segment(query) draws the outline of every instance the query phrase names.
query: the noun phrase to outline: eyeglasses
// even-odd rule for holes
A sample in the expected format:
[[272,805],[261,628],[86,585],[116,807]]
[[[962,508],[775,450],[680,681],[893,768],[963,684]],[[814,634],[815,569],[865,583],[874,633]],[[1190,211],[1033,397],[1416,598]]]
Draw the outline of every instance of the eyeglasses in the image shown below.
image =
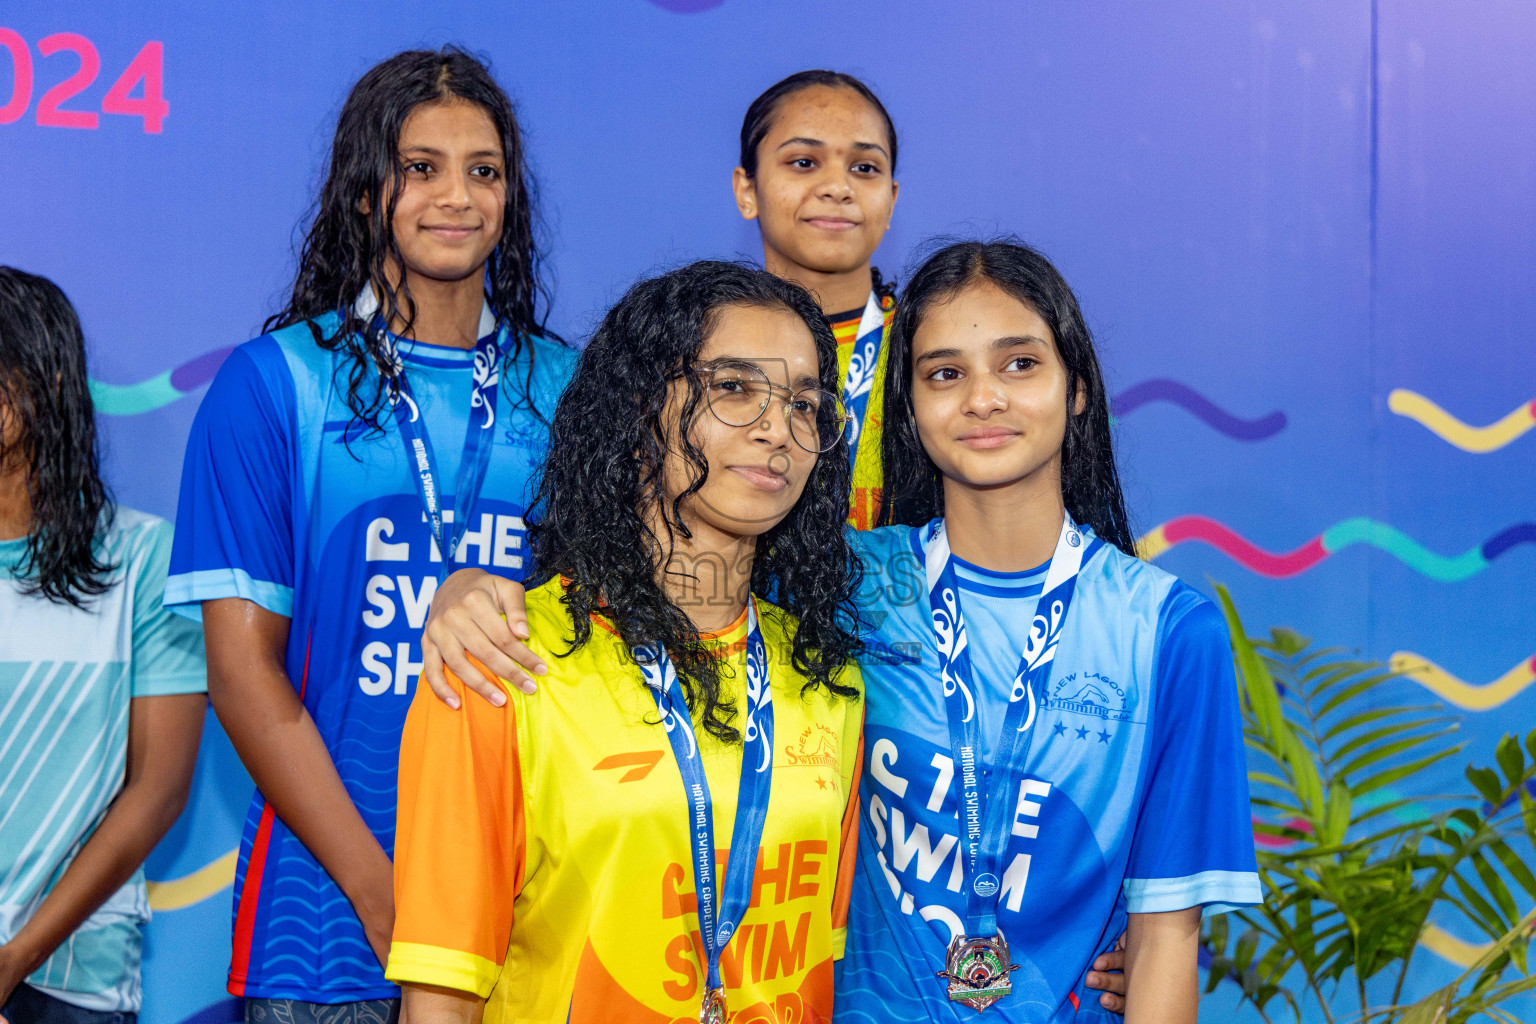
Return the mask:
[[770,381],[758,370],[741,365],[729,364],[701,371],[708,406],[717,419],[729,426],[746,427],[761,421],[775,395],[780,397],[792,437],[798,446],[812,454],[823,454],[835,448],[850,432],[852,419],[837,396],[819,388],[793,389]]

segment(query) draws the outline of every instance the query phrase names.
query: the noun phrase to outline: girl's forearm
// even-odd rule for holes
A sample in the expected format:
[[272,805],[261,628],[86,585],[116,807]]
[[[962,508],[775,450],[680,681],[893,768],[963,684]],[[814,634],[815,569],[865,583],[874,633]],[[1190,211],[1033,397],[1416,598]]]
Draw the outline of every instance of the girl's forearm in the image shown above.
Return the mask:
[[282,665],[289,620],[239,598],[204,602],[203,613],[209,668],[209,697],[221,723],[266,802],[323,867],[349,899],[381,964],[386,960],[394,913],[391,862],[352,801],[319,732]]
[[1173,912],[1130,915],[1126,939],[1126,1024],[1195,1024],[1198,1010],[1198,942],[1201,910],[1197,907]]
[[485,1001],[474,994],[440,987],[405,984],[402,988],[402,1019],[408,1024],[479,1024],[483,1013]]
[[24,975],[34,970],[129,879],[176,820],[185,805],[196,760],[206,704],[204,693],[136,698],[130,704],[128,767],[124,786],[60,880],[9,945],[25,965]]

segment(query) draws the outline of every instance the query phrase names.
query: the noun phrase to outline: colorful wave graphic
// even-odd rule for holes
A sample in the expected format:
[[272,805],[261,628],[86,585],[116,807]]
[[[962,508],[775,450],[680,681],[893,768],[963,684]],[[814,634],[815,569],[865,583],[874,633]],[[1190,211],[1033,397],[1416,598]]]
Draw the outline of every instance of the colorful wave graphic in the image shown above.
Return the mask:
[[200,902],[233,885],[239,850],[232,850],[203,867],[179,878],[163,881],[146,881],[146,887],[151,909],[155,911],[167,911],[183,909]]
[[1395,414],[1414,420],[1446,442],[1466,452],[1482,454],[1503,448],[1536,426],[1536,399],[1518,407],[1498,421],[1483,427],[1475,427],[1465,423],[1422,395],[1408,389],[1394,389],[1388,395],[1388,407]]
[[1467,710],[1482,711],[1493,709],[1509,701],[1536,682],[1536,653],[1529,657],[1495,680],[1484,684],[1468,684],[1422,656],[1411,652],[1400,651],[1393,654],[1389,662],[1391,669],[1416,682],[1450,704]]
[[1456,582],[1468,579],[1488,567],[1492,561],[1520,544],[1536,544],[1536,523],[1521,523],[1507,528],[1476,547],[1455,556],[1446,556],[1430,551],[1399,530],[1365,517],[1352,518],[1336,524],[1291,552],[1274,553],[1261,549],[1221,522],[1203,516],[1189,515],[1175,518],[1152,529],[1138,540],[1138,554],[1150,561],[1183,542],[1199,542],[1215,548],[1254,573],[1271,578],[1288,578],[1310,570],[1328,557],[1352,545],[1365,544],[1386,552],[1421,574],[1441,582]]
[[1469,967],[1490,947],[1492,943],[1473,943],[1460,939],[1434,924],[1428,924],[1421,935],[1419,944],[1449,962],[1463,968]]
[[1219,407],[1203,395],[1179,381],[1168,379],[1151,379],[1131,386],[1113,398],[1112,409],[1116,418],[1123,418],[1144,405],[1161,401],[1177,405],[1218,432],[1236,440],[1248,442],[1263,440],[1283,430],[1287,423],[1286,414],[1277,410],[1255,419],[1242,419]]
[[95,408],[100,413],[117,416],[130,416],[150,412],[168,405],[209,382],[233,349],[226,347],[206,353],[147,380],[131,385],[114,385],[91,379],[90,389]]

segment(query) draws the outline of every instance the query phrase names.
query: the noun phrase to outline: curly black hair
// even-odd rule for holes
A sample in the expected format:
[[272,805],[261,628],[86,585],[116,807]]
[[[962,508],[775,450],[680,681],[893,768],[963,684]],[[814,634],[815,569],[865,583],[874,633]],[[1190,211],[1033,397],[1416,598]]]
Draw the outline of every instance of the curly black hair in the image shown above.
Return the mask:
[[[328,350],[343,346],[351,358],[346,398],[353,415],[377,431],[386,390],[380,386],[381,341],[353,308],[365,285],[381,290],[379,314],[387,325],[402,320],[409,334],[416,308],[407,283],[391,286],[385,268],[402,259],[391,229],[398,195],[404,183],[397,147],[403,122],[420,105],[455,100],[476,104],[491,118],[501,142],[505,165],[506,200],[501,237],[486,266],[487,300],[499,323],[507,325],[511,342],[504,358],[502,377],[515,404],[533,407],[529,397],[533,369],[532,334],[560,340],[543,325],[551,296],[541,277],[543,254],[536,238],[535,191],[513,105],[484,62],[454,46],[437,51],[405,51],[366,71],[352,89],[339,116],[331,151],[329,175],[323,185],[301,253],[296,279],[286,306],[263,324],[266,332],[307,322],[317,344]],[[327,337],[314,321],[330,312],[340,317],[340,329]],[[521,374],[510,372],[527,348]]]
[[[836,342],[813,298],[804,289],[746,264],[704,260],[635,285],[606,316],[583,354],[553,417],[548,455],[530,516],[529,539],[537,574],[530,586],[557,576],[567,580],[564,600],[576,631],[573,650],[591,638],[591,613],[604,614],[629,648],[662,642],[675,664],[691,709],[710,733],[731,743],[739,739],[733,703],[721,699],[717,663],[688,617],[663,588],[660,572],[677,573],[669,558],[672,536],[690,536],[682,511],[685,501],[704,485],[709,470],[706,456],[689,439],[695,416],[711,414],[693,365],[724,307],[784,308],[803,320],[816,343],[821,387],[837,393]],[[855,597],[860,577],[859,563],[843,531],[851,474],[845,447],[820,456],[799,500],[784,520],[758,537],[749,589],[795,617],[791,662],[808,680],[805,688],[823,687],[842,698],[857,697],[857,690],[837,682],[838,672],[859,650]],[[662,488],[669,443],[664,415],[672,381],[682,378],[689,388],[675,432],[689,476],[689,486],[668,500]],[[647,524],[660,519],[660,532]]]
[[25,593],[42,595],[52,602],[85,607],[88,598],[110,590],[115,565],[100,558],[95,542],[112,521],[115,506],[101,477],[93,406],[89,391],[83,336],[78,316],[65,294],[48,279],[0,265],[0,409],[16,428],[11,445],[0,445],[0,468],[24,459],[32,517],[25,554],[17,571]]
[[987,280],[1037,312],[1050,328],[1066,369],[1066,395],[1084,394],[1085,410],[1068,415],[1061,460],[1062,489],[1065,507],[1075,521],[1090,526],[1103,540],[1135,557],[1134,536],[1126,510],[1112,446],[1108,398],[1091,336],[1072,289],[1045,256],[1017,239],[948,243],[928,257],[912,276],[898,304],[891,331],[885,385],[885,415],[882,453],[885,479],[883,524],[921,525],[944,513],[941,475],[920,442],[913,410],[912,341],[927,311],[973,283]]

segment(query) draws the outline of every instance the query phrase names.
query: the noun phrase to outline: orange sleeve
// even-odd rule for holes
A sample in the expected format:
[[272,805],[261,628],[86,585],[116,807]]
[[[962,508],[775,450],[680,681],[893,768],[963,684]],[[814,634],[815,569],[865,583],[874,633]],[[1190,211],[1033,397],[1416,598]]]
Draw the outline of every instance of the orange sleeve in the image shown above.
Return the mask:
[[405,722],[400,755],[394,873],[396,917],[386,977],[395,982],[435,985],[489,996],[504,963],[513,921],[513,904],[524,877],[526,837],[517,725],[518,694],[502,709],[466,691],[451,671],[447,676],[461,699],[461,710],[451,710],[420,683]]

